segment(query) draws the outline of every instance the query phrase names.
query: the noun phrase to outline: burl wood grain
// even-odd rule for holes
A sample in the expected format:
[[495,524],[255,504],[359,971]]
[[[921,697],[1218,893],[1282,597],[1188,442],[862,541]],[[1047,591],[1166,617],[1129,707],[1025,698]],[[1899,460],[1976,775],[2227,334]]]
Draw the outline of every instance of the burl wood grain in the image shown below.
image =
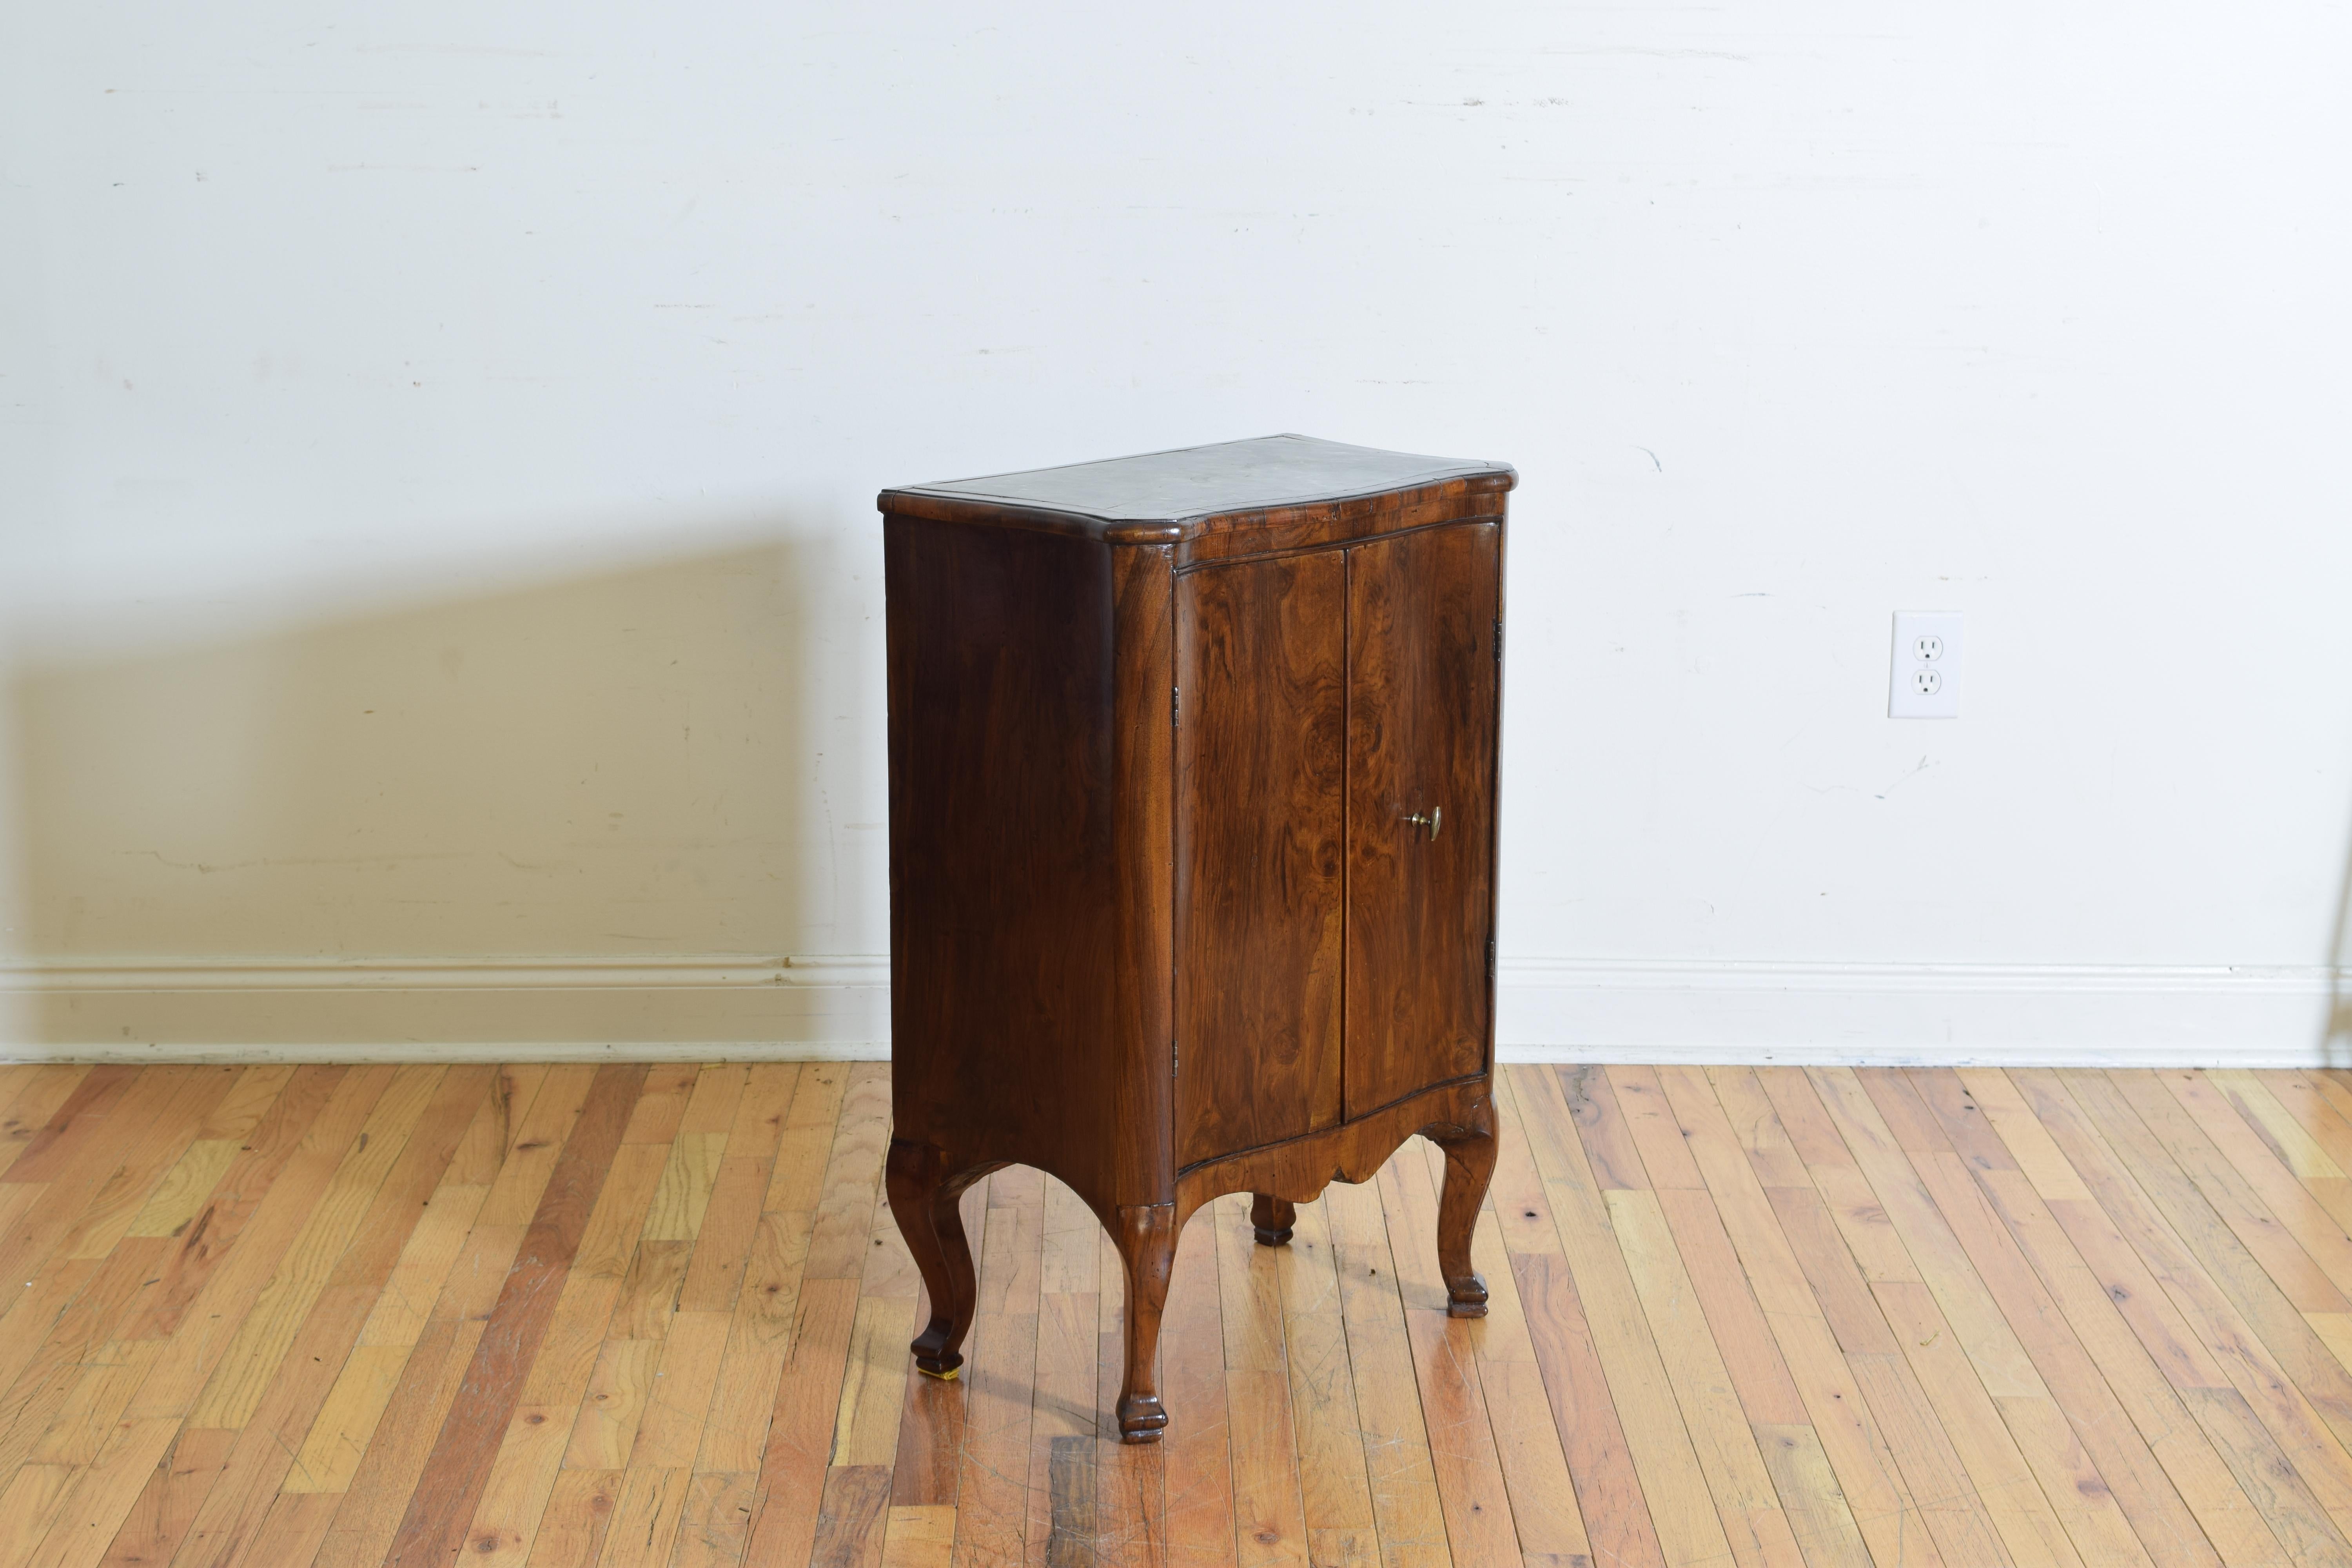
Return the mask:
[[1178,731],[1179,943],[1177,996],[1181,1058],[1176,1092],[1179,1167],[1336,1124],[1339,1119],[1346,721],[1345,554],[1331,551],[1197,571],[1180,579],[1179,682],[1184,711]]
[[[1491,1012],[1490,952],[1498,674],[1496,647],[1500,528],[1486,521],[1402,533],[1349,550],[1349,843],[1345,1102],[1349,1116],[1360,1116],[1437,1080],[1484,1071]],[[1443,813],[1435,836],[1406,818]]]

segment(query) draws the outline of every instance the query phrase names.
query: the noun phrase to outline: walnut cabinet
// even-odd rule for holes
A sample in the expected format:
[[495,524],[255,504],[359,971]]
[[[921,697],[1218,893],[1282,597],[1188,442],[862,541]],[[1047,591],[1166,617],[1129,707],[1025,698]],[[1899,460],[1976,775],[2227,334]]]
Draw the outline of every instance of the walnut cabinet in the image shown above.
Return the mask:
[[1247,1191],[1260,1243],[1286,1242],[1293,1208],[1334,1180],[1366,1181],[1414,1132],[1445,1151],[1437,1245],[1454,1312],[1482,1314],[1486,1292],[1470,1262],[1470,1235],[1496,1157],[1491,1085],[1504,512],[1512,468],[1281,437],[883,492],[888,633],[894,1121],[887,1194],[929,1294],[929,1317],[911,1350],[923,1373],[955,1376],[976,1286],[957,1200],[983,1173],[1017,1162],[1065,1181],[1108,1226],[1127,1270],[1126,1355],[1118,1414],[1127,1441],[1155,1440],[1169,1419],[1155,1384],[1159,1321],[1180,1230],[1204,1202]]

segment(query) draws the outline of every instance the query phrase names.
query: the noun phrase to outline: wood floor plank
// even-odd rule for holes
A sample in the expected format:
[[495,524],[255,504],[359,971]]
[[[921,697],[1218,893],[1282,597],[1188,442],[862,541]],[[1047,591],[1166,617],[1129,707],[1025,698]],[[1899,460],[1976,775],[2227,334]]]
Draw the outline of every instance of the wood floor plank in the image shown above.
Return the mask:
[[1654,1189],[1698,1189],[1706,1184],[1687,1144],[1676,1109],[1669,1102],[1656,1069],[1647,1066],[1611,1066],[1605,1070],[1618,1108],[1639,1158],[1648,1184]]
[[[2201,1280],[2242,1318],[2267,1358],[2274,1363],[2347,1449],[2352,1452],[2352,1376],[2325,1346],[2282,1283],[2210,1200],[2210,1193],[2172,1160],[2170,1150],[2143,1121],[2117,1083],[2102,1073],[2017,1073],[2046,1124],[2065,1140],[2070,1158],[2089,1182],[2095,1170],[2104,1178],[2092,1184],[2101,1205],[2171,1290],[2199,1294]],[[2167,1105],[2173,1102],[2160,1086],[2152,1086]]]
[[[364,1084],[343,1085],[347,1069],[339,1067],[304,1067],[296,1071],[244,1136],[228,1167],[190,1220],[169,1234],[175,1245],[160,1266],[158,1281],[130,1335],[163,1339],[176,1334],[191,1307],[260,1214],[277,1181],[292,1169],[291,1196],[278,1199],[270,1224],[299,1225],[305,1211],[293,1206],[307,1204],[332,1167],[324,1144],[338,1136],[343,1109]],[[241,1272],[258,1267],[264,1279],[275,1258],[264,1257],[238,1267]],[[318,1138],[312,1129],[332,1107],[337,1112]],[[247,1248],[249,1256],[270,1248],[275,1238],[266,1231],[257,1248]]]
[[[0,1403],[0,1475],[28,1462],[51,1462],[39,1453],[52,1423],[64,1416],[76,1391],[111,1342],[120,1342],[125,1320],[135,1316],[142,1289],[152,1277],[160,1241],[145,1238],[121,1247],[106,1260],[77,1260],[26,1285],[26,1296],[35,1296],[52,1279],[66,1305],[51,1314],[47,1334]],[[142,1357],[152,1373],[152,1359]]]
[[2176,1408],[2169,1417],[2140,1429],[2031,1268],[1957,1155],[1914,1155],[1912,1163],[1987,1291],[2005,1315],[2097,1476],[2113,1495],[2148,1558],[2158,1563],[2212,1564],[2221,1559],[2147,1441],[2150,1432],[2161,1438],[2194,1426]]
[[[1221,1269],[1213,1209],[1196,1215],[1181,1235],[1164,1311],[1160,1370],[1169,1408],[1186,1412],[1161,1440],[1168,1561],[1190,1568],[1234,1568],[1237,1563],[1229,1412],[1224,1373]],[[1030,1563],[1052,1567],[1088,1560],[1081,1543],[1093,1529],[1097,1493],[1087,1462],[1095,1451],[1082,1437],[1098,1435],[1090,1421],[1079,1432],[1080,1384],[1100,1407],[1099,1367],[1078,1369],[1076,1344],[1069,1345],[1068,1394],[1072,1431],[1053,1438],[1073,1486],[1056,1489],[1048,1506],[1057,1523],[1042,1553],[1033,1527]],[[1100,1250],[1095,1247],[1096,1268],[1088,1273],[1076,1238],[1081,1216],[1073,1215],[1066,1284],[1094,1284],[1095,1293],[1071,1297],[1070,1317],[1084,1321],[1090,1307],[1099,1321]],[[1041,1337],[1039,1401],[1042,1413],[1048,1386],[1046,1343]],[[1049,1229],[1046,1302],[1054,1301],[1053,1231]],[[1098,1229],[1080,1205],[1086,1230]],[[1066,1511],[1075,1516],[1066,1531],[1058,1525]]]
[[136,1136],[125,1136],[117,1152],[117,1163],[58,1245],[66,1257],[103,1258],[128,1234],[161,1173],[174,1165],[197,1135],[211,1110],[236,1082],[236,1068],[216,1067],[194,1069],[182,1079],[154,1116]]
[[[1123,1268],[1110,1236],[1099,1236],[1100,1279],[1097,1380],[1097,1400],[1094,1471],[1095,1561],[1102,1568],[1166,1568],[1171,1550],[1167,1526],[1164,1442],[1131,1446],[1119,1439],[1116,1405],[1122,1377],[1126,1289]],[[963,1535],[959,1527],[957,1552],[961,1558]],[[999,1171],[991,1184],[1008,1174]]]
[[[53,1325],[64,1322],[75,1293],[49,1289],[61,1276],[97,1279],[104,1271],[72,1268],[104,1258],[104,1252],[76,1257],[82,1229],[107,1217],[95,1210],[110,1183],[160,1123],[168,1124],[192,1080],[189,1068],[163,1068],[145,1078],[109,1079],[77,1108],[70,1104],[51,1120],[57,1136],[21,1163],[15,1173],[32,1179],[31,1166],[41,1165],[42,1193],[0,1237],[0,1276],[21,1283],[0,1325],[0,1468],[13,1468],[40,1433],[27,1427],[26,1404],[39,1405],[44,1388],[54,1394],[58,1352],[43,1353]],[[202,1080],[217,1094],[220,1079]]]
[[[408,1085],[397,1079],[382,1098],[346,1163],[289,1252],[291,1260],[320,1225],[335,1215],[339,1184],[370,1187],[368,1201],[330,1268],[313,1308],[289,1340],[278,1367],[256,1395],[222,1481],[207,1496],[177,1561],[193,1568],[269,1561],[260,1554],[270,1539],[282,1544],[316,1528],[320,1540],[332,1524],[333,1505],[278,1510],[274,1500],[298,1456],[289,1451],[290,1435],[312,1431],[409,1237],[494,1076],[488,1068],[467,1066],[425,1073],[414,1087],[422,1109],[409,1110]],[[217,1373],[197,1405],[197,1413],[213,1405],[223,1381]],[[382,1176],[372,1172],[362,1156],[384,1150]]]
[[372,1206],[408,1135],[437,1085],[440,1069],[402,1070],[387,1086],[357,1140],[283,1253],[188,1416],[196,1426],[241,1428],[248,1423],[278,1364]]
[[683,1520],[691,1477],[687,1468],[635,1467],[624,1471],[614,1502],[599,1563],[602,1568],[659,1568],[668,1563]]
[[1735,1563],[1791,1568],[1802,1560],[1717,1341],[1704,1317],[1701,1302],[1654,1190],[1619,1190],[1604,1194],[1619,1245],[1730,1544]]
[[624,1472],[620,1470],[567,1469],[560,1472],[529,1560],[530,1568],[591,1568],[602,1560],[609,1530],[619,1501]]
[[[2013,1561],[2021,1564],[2071,1564],[2081,1561],[2071,1536],[2026,1462],[1979,1366],[1961,1351],[1933,1292],[1917,1279],[1864,1279],[1864,1255],[1876,1258],[1884,1276],[1892,1226],[1882,1208],[1867,1215],[1849,1203],[1833,1209],[1818,1184],[1832,1170],[1869,1185],[1810,1077],[1801,1070],[1774,1068],[1755,1075],[1816,1186],[1769,1189],[1776,1212],[1928,1529],[1948,1562]],[[2029,1363],[2021,1374],[2004,1368],[2002,1388],[2034,1389]],[[1843,1247],[1868,1232],[1860,1247]]]
[[1501,1470],[1468,1323],[1438,1310],[1408,1310],[1407,1330],[1450,1551],[1457,1563],[1511,1561],[1519,1556],[1517,1532]]
[[715,1400],[698,1465],[713,1473],[757,1472],[798,1311],[803,1270],[813,1214],[764,1213],[752,1234]]
[[140,1080],[141,1070],[126,1065],[101,1065],[88,1068],[44,1123],[34,1130],[5,1170],[10,1181],[46,1184],[55,1181],[79,1152],[94,1145],[103,1147],[110,1115]]
[[[414,1565],[446,1563],[459,1551],[582,1237],[647,1074],[643,1067],[609,1066],[597,1069],[585,1100],[547,1176],[521,1248],[488,1318],[464,1382],[469,1395],[451,1407],[387,1554],[386,1563]],[[503,1169],[486,1206],[498,1201],[508,1170]]]
[[[1948,1142],[1906,1087],[1881,1073],[1815,1068],[1806,1075],[1920,1275],[1918,1282],[1878,1282],[1873,1291],[1980,1489],[2023,1500],[2036,1520],[2046,1505],[2089,1564],[2148,1562],[2150,1550],[2179,1551],[2185,1563],[2212,1563],[2212,1551],[2093,1371],[2082,1384],[2044,1382],[2045,1366],[2071,1375],[2083,1368],[2078,1346],[2063,1363],[2048,1352],[2063,1331],[2053,1311],[2037,1312],[2033,1347],[2008,1320],[1921,1173],[1950,1152]],[[2092,1401],[2109,1422],[2085,1437],[2069,1425],[2059,1394]],[[2133,1509],[2189,1533],[2153,1547],[2134,1527]],[[1972,1189],[1966,1191],[1963,1224],[1973,1239],[1989,1237]],[[2032,1500],[2020,1476],[2038,1484],[2042,1499]],[[1990,1395],[1996,1418],[1985,1421],[1982,1395]],[[1897,1121],[1884,1119],[1882,1104],[1897,1106]],[[2013,1550],[2023,1550],[2023,1535],[2007,1531]],[[2156,1491],[2126,1490],[2153,1478]],[[2031,1289],[2020,1281],[2017,1300],[2025,1300]]]
[[779,1137],[772,1168],[771,1188],[763,1202],[763,1212],[816,1212],[826,1193],[826,1173],[833,1160],[835,1130],[848,1082],[847,1064],[823,1063],[803,1065]]
[[[2286,1152],[2266,1134],[2260,1118],[2242,1108],[2224,1089],[2200,1071],[2166,1071],[2157,1076],[2263,1208],[2340,1292],[2352,1289],[2352,1237],[2319,1194],[2325,1192],[2343,1206],[2343,1175],[2315,1146]],[[2304,1175],[2287,1162],[2296,1157],[2326,1166]]]
[[2331,1093],[2324,1073],[2315,1070],[2282,1069],[2255,1072],[2252,1075],[2340,1171],[2352,1175],[2352,1120],[2346,1113],[2352,1109],[2352,1096],[2341,1100]]
[[[1483,1211],[1473,1239],[1473,1262],[1488,1285],[1488,1313],[1484,1319],[1454,1321],[1473,1361],[1468,1372],[1490,1436],[1505,1508],[1526,1563],[1538,1567],[1589,1562],[1591,1546],[1542,1379],[1542,1371],[1507,1250],[1490,1208]],[[1466,1436],[1455,1443],[1455,1453],[1475,1452],[1479,1439]],[[1443,1159],[1431,1161],[1427,1175],[1433,1184],[1443,1180]],[[1433,1457],[1443,1464],[1433,1436]]]
[[748,1564],[1486,1564],[1549,1568],[1702,1563],[2336,1568],[2352,1556],[2352,1074],[1643,1068],[1507,1068],[1495,1088],[1503,1147],[1471,1247],[1491,1297],[1485,1320],[1449,1319],[1433,1244],[1442,1158],[1415,1140],[1370,1182],[1303,1206],[1286,1248],[1255,1247],[1242,1195],[1209,1206],[1181,1244],[1163,1324],[1160,1376],[1173,1424],[1160,1445],[1116,1441],[1125,1298],[1116,1250],[1086,1205],[1036,1171],[1006,1167],[965,1194],[983,1296],[962,1382],[909,1377],[906,1343],[927,1308],[880,1185],[889,1102],[881,1064],[717,1064],[0,1069],[0,1247],[29,1281],[0,1301],[0,1564],[363,1567],[391,1562],[743,1568]]
[[[1938,1165],[1950,1186],[1973,1179],[1980,1196],[2105,1383],[2225,1563],[2279,1561],[2284,1542],[2251,1500],[2215,1443],[2242,1448],[2248,1436],[2237,1417],[2242,1400],[2185,1399],[2080,1255],[1962,1079],[1955,1072],[1915,1070],[1909,1076],[1921,1100],[1945,1128],[1958,1152]],[[2273,1500],[2271,1515],[2298,1539],[2338,1554],[2352,1551],[2290,1468],[2281,1481],[2263,1488]],[[2011,1270],[1998,1264],[1987,1277],[1998,1285]],[[2215,1417],[2219,1428],[2205,1427],[2201,1415]],[[2015,1321],[2019,1306],[2003,1303]]]
[[[2086,1196],[2045,1200],[2106,1292],[2126,1314],[2145,1343],[2162,1347],[2159,1363],[2180,1387],[2208,1387],[2225,1382],[2238,1391],[2342,1531],[2352,1520],[2352,1463],[2337,1424],[2352,1414],[2352,1383],[2301,1318],[2277,1292],[2249,1299],[2304,1370],[2294,1376],[2160,1213],[2056,1075],[2021,1070],[2007,1075],[2023,1109],[2079,1173]],[[2192,1219],[2193,1193],[2170,1194]],[[2005,1134],[2017,1124],[2013,1114],[1995,1123]],[[1970,1079],[1981,1101],[1993,1087]],[[2223,1227],[2206,1209],[2213,1234]]]
[[[1473,1262],[1489,1288],[1489,1316],[1476,1323],[1471,1338],[1506,1491],[1524,1557],[1536,1563],[1590,1562],[1591,1546],[1544,1382],[1542,1366],[1516,1276],[1507,1226],[1517,1221],[1520,1238],[1534,1239],[1535,1224],[1525,1212],[1535,1201],[1528,1184],[1541,1184],[1524,1149],[1514,1146],[1516,1170],[1510,1179],[1493,1184],[1473,1238]],[[1507,1129],[1516,1123],[1509,1083],[1498,1080],[1496,1104],[1499,1125]]]
[[835,1466],[826,1477],[809,1568],[879,1568],[886,1536],[889,1475],[886,1466]]
[[110,1568],[131,1568],[131,1564],[168,1563],[194,1520],[196,1508],[215,1479],[233,1446],[235,1434],[185,1429],[175,1418],[161,1417],[173,1433],[172,1440],[149,1471],[138,1493],[99,1559]]
[[1318,1202],[1297,1207],[1293,1238],[1283,1247],[1267,1249],[1279,1283],[1293,1435],[1304,1523],[1311,1559],[1317,1563],[1377,1563],[1377,1531],[1365,1467],[1361,1433],[1325,1206]]
[[[690,1479],[670,1568],[734,1568],[741,1562],[748,1540],[751,1506],[756,1489],[756,1474],[698,1472]],[[875,1545],[878,1553],[882,1532],[879,1520],[874,1525]],[[887,1502],[887,1466],[880,1469]]]
[[1309,1553],[1294,1421],[1283,1306],[1283,1263],[1276,1249],[1257,1247],[1250,1223],[1247,1194],[1232,1194],[1208,1206],[1202,1218],[1213,1224],[1217,1248],[1237,1554],[1243,1564],[1307,1564]]
[[[1933,1559],[1936,1543],[1822,1312],[1820,1302],[1775,1213],[1765,1177],[1810,1189],[1810,1178],[1754,1075],[1737,1069],[1666,1068],[1660,1079],[1704,1179],[1713,1215],[1737,1255],[1745,1289],[1762,1314],[1838,1491],[1835,1500],[1817,1495],[1818,1476],[1794,1427],[1759,1416],[1777,1407],[1769,1373],[1734,1372],[1759,1384],[1759,1402],[1744,1403],[1790,1518],[1813,1521],[1800,1530],[1800,1545],[1831,1558],[1841,1554],[1840,1506],[1877,1560]],[[1689,1199],[1664,1205],[1686,1256],[1716,1257]],[[1727,1312],[1743,1312],[1735,1297]],[[1719,1261],[1701,1267],[1722,1273]]]
[[2153,1139],[2278,1289],[2303,1312],[2345,1312],[2352,1309],[2338,1285],[2269,1208],[2165,1081],[2179,1074],[2110,1074],[2106,1079]]
[[850,1066],[824,1191],[816,1206],[805,1269],[808,1279],[856,1279],[863,1274],[871,1241],[873,1210],[878,1201],[889,1126],[889,1082],[886,1064],[862,1062]]
[[856,1313],[856,1279],[804,1279],[799,1295],[798,1316],[765,1438],[746,1557],[754,1563],[804,1563],[813,1548],[816,1517],[822,1503],[845,1361]]
[[179,1427],[178,1421],[163,1418],[122,1423],[111,1429],[109,1439],[86,1466],[76,1467],[73,1484],[60,1505],[54,1524],[26,1562],[29,1568],[90,1568],[100,1561],[163,1455],[168,1453]]
[[[914,1371],[908,1348],[916,1331],[920,1279],[887,1201],[872,1202],[867,1247],[863,1252],[858,1312],[836,1425],[833,1465],[878,1467],[887,1477],[894,1462],[905,1405],[905,1384]],[[1068,1203],[1077,1203],[1066,1189],[1040,1177],[1034,1200],[1042,1216],[1055,1190]]]
[[955,1529],[955,1510],[952,1506],[934,1504],[892,1505],[888,1510],[882,1563],[885,1568],[951,1568]]
[[630,1120],[620,1142],[625,1144],[672,1145],[677,1139],[689,1101],[700,1081],[704,1069],[700,1064],[679,1062],[656,1063],[646,1069],[639,1095],[631,1110]]
[[[1093,1552],[1092,1495],[1100,1264],[1099,1225],[1087,1205],[1064,1184],[1049,1178],[1043,1184],[1037,1332],[1026,1481],[1028,1513],[1024,1534],[1024,1563],[1036,1564]],[[903,1370],[907,1358],[904,1340],[890,1347]],[[909,1322],[919,1284],[910,1283],[907,1298]],[[1177,1348],[1172,1336],[1163,1341],[1163,1361]],[[900,1386],[899,1415],[904,1415],[904,1386]]]
[[1610,1214],[1606,1192],[1647,1191],[1647,1180],[1604,1075],[1594,1069],[1561,1069],[1560,1079],[1577,1140],[1567,1151],[1562,1178],[1547,1184],[1550,1205],[1664,1555],[1673,1566],[1733,1560],[1732,1543],[1644,1313]]
[[72,1100],[92,1068],[87,1063],[56,1063],[36,1068],[0,1116],[0,1180],[15,1184],[16,1179],[7,1175],[61,1107]]
[[[2205,1073],[2206,1079],[2235,1107],[2252,1129],[2297,1177],[2315,1182],[2345,1180],[2348,1173],[2300,1115],[2289,1110],[2283,1096],[2306,1097],[2324,1111],[2326,1104],[2298,1073],[2258,1073],[2243,1069],[2213,1068]],[[2336,1146],[2352,1157],[2352,1130],[2336,1118],[2332,1122],[2324,1118],[2318,1121]]]
[[[319,1568],[373,1568],[382,1563],[404,1519],[408,1501],[433,1453],[436,1439],[457,1401],[487,1324],[481,1319],[436,1312],[411,1352],[401,1379],[378,1422],[375,1435],[342,1497],[318,1556]],[[521,1238],[515,1235],[489,1239],[493,1250],[502,1245],[509,1258]]]
[[466,1532],[467,1558],[483,1564],[527,1563],[562,1464],[594,1469],[624,1468],[629,1463],[665,1348],[663,1341],[605,1340],[630,1258],[669,1160],[660,1145],[624,1142],[617,1151],[580,1238],[563,1285]]
[[1513,1278],[1588,1540],[1604,1544],[1608,1554],[1634,1568],[1652,1568],[1664,1560],[1584,1310],[1550,1211],[1547,1178],[1568,1180],[1568,1154],[1560,1143],[1539,1131],[1549,1124],[1566,1125],[1566,1110],[1557,1078],[1546,1068],[1514,1069],[1505,1110],[1506,1128],[1518,1130],[1524,1142],[1526,1166],[1507,1139],[1497,1165],[1498,1205],[1509,1214],[1504,1226]]

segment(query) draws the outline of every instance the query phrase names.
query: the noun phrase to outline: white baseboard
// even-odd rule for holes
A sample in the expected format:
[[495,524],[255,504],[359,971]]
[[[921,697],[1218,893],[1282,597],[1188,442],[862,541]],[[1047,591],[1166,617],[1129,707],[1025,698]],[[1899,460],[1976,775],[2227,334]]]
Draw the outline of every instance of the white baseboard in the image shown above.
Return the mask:
[[439,959],[143,959],[0,962],[0,1058],[143,1060],[272,1059],[670,1059],[697,1057],[866,1059],[887,1056],[890,1023],[887,958],[687,955],[658,958],[563,957],[467,961]]
[[611,956],[461,960],[440,958],[220,958],[0,960],[0,991],[46,993],[502,990],[825,988],[888,986],[889,960],[887,955],[786,956],[722,955]]
[[603,1042],[551,1041],[348,1043],[239,1045],[193,1043],[0,1044],[0,1063],[201,1064],[479,1062],[507,1064],[614,1061],[628,1062],[887,1061],[890,1054],[888,1041],[661,1041]]
[[2294,1066],[2352,1065],[2342,972],[2327,967],[1968,965],[1524,959],[1501,964],[1497,1055],[1506,1061],[1770,1062],[1853,1065]]
[[[888,960],[882,956],[692,955],[479,961],[250,959],[0,961],[0,1058],[129,1061],[317,1060],[880,1059],[888,1056]],[[2344,973],[2329,967],[1939,965],[1507,958],[1499,966],[1498,1058],[1505,1061],[1779,1062],[1812,1064],[2352,1065]]]

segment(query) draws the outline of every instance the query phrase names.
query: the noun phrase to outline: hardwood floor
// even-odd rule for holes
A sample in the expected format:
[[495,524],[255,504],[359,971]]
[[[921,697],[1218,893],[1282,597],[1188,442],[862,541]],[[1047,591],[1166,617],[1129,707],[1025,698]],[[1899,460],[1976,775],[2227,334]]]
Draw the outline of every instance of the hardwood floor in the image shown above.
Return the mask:
[[0,1069],[0,1564],[397,1564],[922,1565],[958,1563],[1841,1565],[2053,1568],[2352,1564],[2352,1078],[2333,1073],[1515,1068],[1503,1072],[1504,1155],[1476,1239],[1492,1315],[1450,1321],[1434,1255],[1435,1151],[1413,1142],[1371,1183],[1300,1208],[1288,1248],[1256,1247],[1242,1196],[1207,1209],[1184,1236],[1162,1342],[1170,1438],[1147,1448],[1115,1442],[1121,1274],[1094,1218],[1057,1183],[1013,1168],[967,1194],[982,1305],[960,1383],[908,1375],[921,1289],[878,1195],[889,1109],[884,1066],[5,1067]]

